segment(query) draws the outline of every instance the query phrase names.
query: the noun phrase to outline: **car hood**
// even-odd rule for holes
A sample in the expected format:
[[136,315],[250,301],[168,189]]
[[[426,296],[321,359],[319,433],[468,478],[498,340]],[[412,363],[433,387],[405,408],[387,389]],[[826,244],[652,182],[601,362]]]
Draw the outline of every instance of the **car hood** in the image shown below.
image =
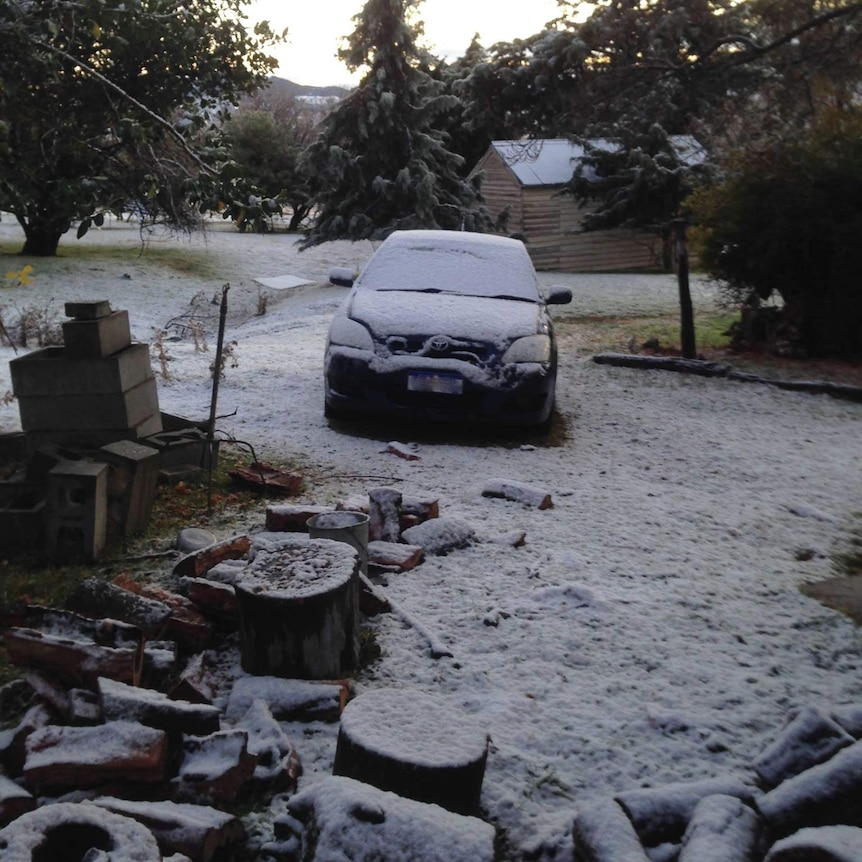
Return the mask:
[[362,323],[378,338],[399,335],[407,336],[440,334],[458,338],[505,344],[518,337],[534,334],[538,331],[542,307],[539,303],[449,294],[435,294],[404,291],[377,291],[360,289],[354,292],[347,305],[346,312],[352,319]]

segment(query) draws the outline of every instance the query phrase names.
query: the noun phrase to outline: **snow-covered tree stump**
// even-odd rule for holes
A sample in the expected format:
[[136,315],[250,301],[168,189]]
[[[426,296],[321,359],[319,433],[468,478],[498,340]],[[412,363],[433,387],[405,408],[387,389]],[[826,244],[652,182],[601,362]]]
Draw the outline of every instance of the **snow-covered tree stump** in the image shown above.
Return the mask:
[[356,551],[347,544],[331,540],[296,537],[259,549],[235,586],[240,615],[241,661],[243,669],[250,673],[309,679],[333,679],[341,677],[354,668],[358,657],[358,611],[357,594],[359,559]]
[[418,801],[434,803],[459,814],[474,814],[478,809],[487,756],[488,735],[465,714],[426,694],[410,690],[380,689],[365,693],[348,704],[342,715],[333,772]]

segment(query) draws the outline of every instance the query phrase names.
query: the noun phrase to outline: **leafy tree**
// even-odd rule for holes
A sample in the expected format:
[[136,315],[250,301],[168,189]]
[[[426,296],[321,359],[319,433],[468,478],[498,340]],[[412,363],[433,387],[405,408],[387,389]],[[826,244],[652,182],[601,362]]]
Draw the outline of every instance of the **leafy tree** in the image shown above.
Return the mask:
[[780,299],[780,340],[791,349],[813,355],[862,356],[862,289],[859,284],[862,256],[862,109],[852,107],[825,112],[802,138],[773,142],[768,148],[747,150],[731,159],[724,182],[696,193],[690,206],[704,234],[701,260],[709,273],[725,282],[731,299],[750,310],[773,298]]
[[420,0],[369,0],[354,21],[357,25],[339,55],[351,71],[368,68],[358,87],[325,119],[320,137],[304,152],[303,167],[314,180],[313,192],[318,214],[304,241],[304,247],[335,239],[382,238],[398,228],[482,229],[489,223],[485,210],[475,208],[479,190],[460,176],[463,159],[447,147],[446,114],[458,105],[455,97],[445,92],[445,84],[435,77],[439,63],[418,45],[424,29],[414,16]]
[[[491,127],[495,121],[515,135],[568,135],[588,145],[589,153],[569,190],[583,201],[597,201],[598,209],[586,216],[587,229],[650,224],[675,240],[680,288],[683,352],[688,356],[696,355],[687,274],[688,255],[680,206],[703,170],[673,149],[672,135],[694,134],[714,152],[768,136],[795,135],[826,100],[841,104],[855,97],[862,70],[862,4],[830,0],[747,0],[601,0],[584,22],[577,19],[583,3],[560,1],[561,15],[547,31],[509,45],[494,46],[491,62],[476,67],[463,85],[470,122]],[[605,139],[605,145],[589,148],[590,140]]]
[[264,24],[251,33],[243,25],[245,0],[197,0],[193,3],[159,0],[42,0],[38,3],[8,0],[0,5],[0,208],[13,213],[25,231],[25,254],[52,255],[73,221],[80,221],[79,236],[106,211],[121,211],[130,201],[145,209],[170,208],[179,218],[188,183],[218,180],[217,160],[225,154],[200,136],[240,95],[261,85],[276,62],[264,53],[276,38]]
[[308,214],[310,209],[307,178],[298,170],[298,162],[301,152],[303,121],[299,115],[281,115],[263,110],[248,110],[240,109],[225,126],[225,139],[232,158],[239,166],[243,175],[265,198],[282,201],[291,207],[289,230],[296,230]]

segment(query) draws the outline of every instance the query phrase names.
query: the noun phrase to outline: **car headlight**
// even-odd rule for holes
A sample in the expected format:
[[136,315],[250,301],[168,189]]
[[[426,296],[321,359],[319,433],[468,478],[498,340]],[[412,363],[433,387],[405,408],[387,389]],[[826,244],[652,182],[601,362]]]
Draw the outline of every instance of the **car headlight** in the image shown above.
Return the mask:
[[502,361],[506,363],[549,363],[551,359],[551,340],[548,335],[537,334],[520,338],[513,342],[506,351]]
[[370,333],[363,325],[348,317],[340,316],[334,319],[330,328],[329,339],[331,344],[369,351],[374,351],[374,344]]

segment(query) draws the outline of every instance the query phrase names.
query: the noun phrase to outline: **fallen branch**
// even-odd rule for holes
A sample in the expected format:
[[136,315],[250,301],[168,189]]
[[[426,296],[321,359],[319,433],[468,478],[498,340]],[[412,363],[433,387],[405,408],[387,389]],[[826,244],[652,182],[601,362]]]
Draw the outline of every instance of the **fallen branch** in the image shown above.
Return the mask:
[[431,656],[436,659],[444,657],[454,657],[450,649],[446,646],[415,617],[391,599],[378,587],[370,582],[364,575],[360,574],[360,580],[365,588],[372,594],[375,599],[388,605],[391,611],[403,622],[414,629],[428,641]]
[[673,356],[658,356],[634,354],[596,354],[592,358],[595,363],[636,369],[663,370],[709,377],[718,377],[738,382],[763,384],[786,390],[804,392],[812,394],[824,394],[850,401],[862,402],[862,387],[858,387],[826,380],[805,381],[801,380],[785,380],[769,378],[746,372],[736,371],[730,366],[712,361],[687,359]]

